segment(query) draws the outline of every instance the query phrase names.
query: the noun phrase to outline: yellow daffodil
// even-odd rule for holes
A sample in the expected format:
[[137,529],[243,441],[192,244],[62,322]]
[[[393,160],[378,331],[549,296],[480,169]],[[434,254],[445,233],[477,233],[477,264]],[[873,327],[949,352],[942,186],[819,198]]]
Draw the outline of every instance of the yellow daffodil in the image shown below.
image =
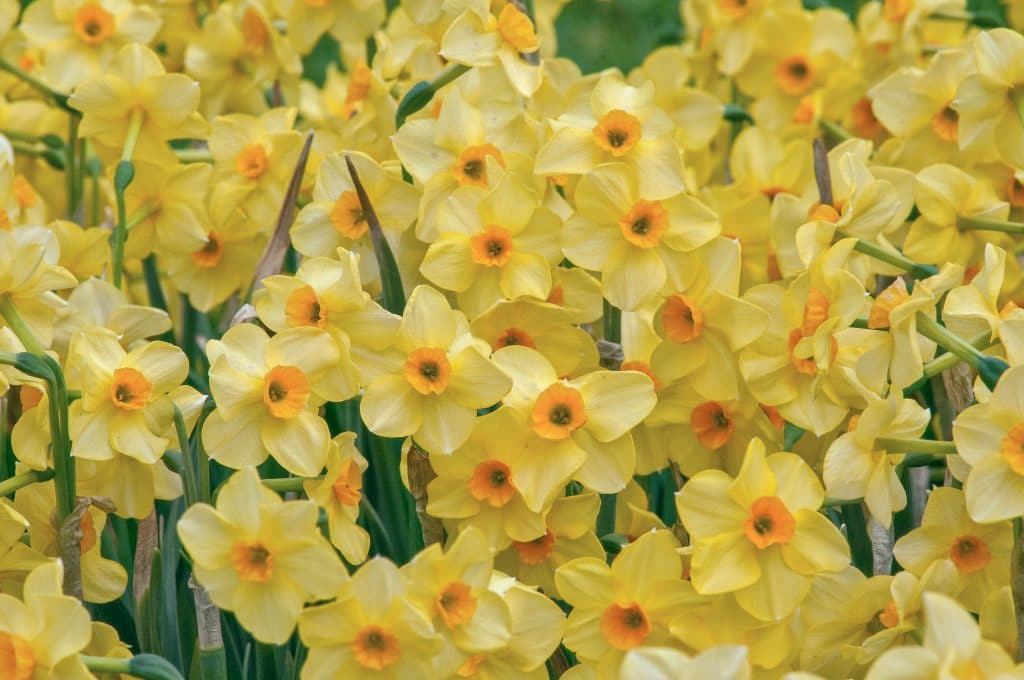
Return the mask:
[[879,120],[894,136],[879,151],[890,161],[915,172],[934,162],[958,163],[961,159],[958,143],[960,114],[951,105],[961,82],[972,73],[975,66],[971,53],[962,49],[947,49],[933,56],[926,69],[906,66],[890,74],[869,91],[872,110]]
[[155,340],[126,353],[113,331],[104,328],[82,330],[73,340],[69,350],[68,385],[82,391],[82,398],[73,403],[70,412],[73,455],[94,460],[108,460],[117,455],[126,455],[150,464],[156,462],[168,447],[169,441],[154,432],[154,407],[182,385],[188,373],[188,363],[184,353],[178,347]]
[[983,638],[975,620],[951,598],[939,593],[925,593],[923,597],[925,625],[922,645],[893,648],[881,655],[866,675],[867,680],[921,680],[959,675],[972,675],[978,678],[1024,678],[1024,665],[1015,665],[1011,657],[996,643]]
[[238,3],[221,4],[206,16],[199,35],[190,41],[185,51],[184,60],[186,73],[200,82],[203,98],[201,106],[205,116],[212,117],[222,113],[238,112],[256,115],[266,109],[265,88],[278,78],[287,82],[298,77],[301,72],[301,59],[290,43],[274,25],[272,17],[263,3],[256,0],[246,0]]
[[[214,215],[208,231],[204,235],[204,241],[189,252],[182,253],[174,251],[163,253],[168,275],[177,289],[188,295],[190,304],[200,311],[209,311],[240,290],[246,290],[251,283],[252,274],[263,251],[266,240],[263,235],[256,233],[259,223],[251,219],[238,208],[219,216]],[[211,200],[211,212],[222,209]]]
[[434,457],[431,461],[437,476],[427,487],[428,504],[427,511],[432,516],[454,520],[461,530],[470,525],[483,531],[492,549],[504,549],[513,541],[526,543],[546,536],[546,527],[542,513],[569,480],[575,469],[572,459],[552,459],[547,450],[537,447],[526,419],[512,409],[502,408],[479,418],[469,439],[449,456]]
[[101,276],[110,267],[111,261],[110,235],[107,229],[99,227],[84,228],[73,222],[65,220],[54,220],[47,225],[49,230],[56,236],[60,246],[60,257],[57,264],[70,272],[80,281],[96,276]]
[[442,651],[436,662],[446,666],[452,659],[464,661],[467,656],[497,651],[511,641],[511,614],[508,606],[500,596],[488,588],[492,575],[492,557],[483,533],[473,528],[468,528],[456,537],[445,550],[435,543],[416,555],[410,563],[401,568],[409,585],[407,593],[408,600],[431,621],[448,650]]
[[670,647],[643,647],[627,652],[621,668],[622,677],[641,677],[653,680],[696,680],[700,678],[715,677],[721,680],[743,680],[750,677],[751,669],[747,656],[747,648],[737,645],[724,645],[710,648],[692,657]]
[[29,526],[28,520],[16,511],[7,499],[0,500],[0,592],[18,598],[22,597],[24,581],[31,570],[49,559],[42,554],[37,552],[21,541]]
[[961,148],[993,152],[1007,164],[1017,167],[1024,167],[1024,123],[1020,112],[1024,101],[1021,88],[1024,84],[1024,69],[1020,66],[1024,58],[1024,36],[1004,27],[978,33],[974,41],[973,50],[978,72],[968,76],[960,85],[951,106],[959,115],[959,143]]
[[595,84],[587,107],[568,112],[551,122],[554,133],[537,155],[534,172],[543,175],[583,175],[601,163],[624,162],[635,170],[638,183],[639,194],[649,200],[663,200],[681,193],[684,187],[680,154],[672,136],[673,124],[667,114],[656,106],[654,84],[648,81],[636,87],[625,84],[618,74],[606,74]]
[[279,5],[281,13],[287,17],[288,38],[294,47],[302,54],[308,54],[322,35],[328,32],[342,42],[354,42],[363,41],[372,36],[375,30],[382,24],[386,14],[386,8],[371,0],[346,0],[342,2],[321,2],[317,0],[281,0],[273,4]]
[[[83,597],[86,602],[102,603],[109,602],[121,596],[128,582],[127,572],[121,564],[101,554],[101,537],[107,521],[107,514],[94,504],[83,513],[79,526],[82,536],[79,544]],[[58,556],[58,531],[51,519],[57,508],[54,486],[52,481],[23,488],[15,495],[14,508],[29,521],[29,543],[33,550],[51,557]]]
[[729,153],[729,166],[737,185],[750,192],[758,192],[771,199],[781,194],[803,195],[812,189],[814,181],[811,150],[805,142],[797,140],[786,141],[755,126],[744,129],[736,139]]
[[457,186],[474,186],[489,188],[501,169],[520,169],[525,175],[529,175],[531,158],[527,155],[535,151],[535,143],[527,137],[514,134],[515,126],[486,116],[456,88],[446,93],[436,118],[420,118],[408,121],[394,136],[394,148],[403,166],[423,187],[416,227],[416,237],[428,243],[436,240],[440,234],[437,209]]
[[[307,256],[334,257],[339,247],[353,251],[360,256],[361,276],[364,281],[372,281],[378,277],[369,228],[343,156],[339,154],[330,154],[323,159],[317,172],[312,201],[300,211],[290,231],[291,238],[296,250]],[[416,217],[419,192],[387,167],[383,167],[366,155],[354,152],[349,154],[392,251],[397,250],[402,232],[408,228]]]
[[513,388],[503,401],[505,405],[528,415],[530,426],[538,440],[534,444],[553,458],[571,459],[578,468],[573,477],[589,488],[605,493],[619,492],[631,477],[635,467],[635,447],[630,431],[653,410],[656,400],[652,382],[646,374],[636,371],[593,371],[573,380],[559,379],[551,365],[540,353],[525,346],[507,346],[494,354],[495,363],[513,377]]
[[73,0],[69,2],[46,0],[27,9],[20,26],[30,45],[38,48],[46,54],[42,73],[47,83],[59,90],[68,91],[88,78],[98,75],[114,61],[120,48],[134,43],[145,45],[151,41],[159,29],[161,20],[156,10],[148,6],[140,6],[126,0]]
[[670,279],[678,280],[676,271],[684,266],[678,259],[678,253],[695,251],[718,235],[720,227],[717,215],[694,198],[680,194],[653,201],[638,189],[642,181],[634,168],[621,162],[599,165],[582,177],[576,189],[575,198],[578,208],[575,216],[567,222],[562,237],[562,251],[577,266],[601,272],[603,294],[610,303],[626,311],[632,311],[658,293]]
[[0,301],[5,305],[10,305],[28,326],[38,342],[47,348],[52,341],[53,325],[57,310],[66,304],[53,291],[75,287],[77,281],[71,273],[56,264],[59,258],[59,247],[56,237],[41,227],[6,231],[0,230]]
[[506,3],[496,17],[492,15],[489,3],[471,2],[466,10],[454,20],[442,39],[439,53],[443,58],[456,63],[477,67],[500,66],[511,84],[523,96],[529,97],[537,91],[543,77],[543,69],[536,63],[531,63],[529,56],[538,52],[540,42],[531,18],[514,3]]
[[[596,367],[598,363],[598,354],[592,337],[584,330],[574,325],[571,311],[555,304],[526,297],[513,301],[499,302],[471,321],[470,328],[475,336],[487,342],[494,351],[510,345],[522,345],[538,351],[550,361],[559,376],[575,375]],[[563,271],[572,272],[583,272],[579,269],[566,270],[559,268],[555,272]]]
[[476,416],[476,410],[494,405],[508,393],[512,383],[508,376],[488,359],[486,345],[482,352],[478,342],[469,333],[465,318],[460,312],[453,311],[441,293],[428,286],[419,286],[410,294],[397,334],[395,344],[381,360],[387,362],[387,369],[370,382],[360,403],[360,413],[368,428],[376,434],[387,437],[412,437],[429,453],[448,454],[463,444],[470,435]]
[[307,677],[328,679],[348,675],[357,675],[375,678],[428,677],[434,672],[434,660],[442,643],[428,617],[414,606],[407,597],[409,583],[394,564],[383,558],[374,558],[362,566],[340,590],[335,601],[308,608],[299,617],[299,635],[310,651],[302,672]]
[[557,588],[555,574],[558,568],[574,559],[586,557],[604,559],[604,550],[594,531],[595,522],[600,505],[598,494],[586,493],[578,495],[564,497],[554,502],[544,517],[545,533],[541,536],[528,541],[513,541],[511,546],[496,555],[495,566],[502,571],[513,574],[522,583],[539,587],[548,596],[562,599]]
[[0,594],[0,651],[0,676],[17,680],[36,678],[47,680],[51,678],[86,679],[94,677],[85,666],[79,656],[89,643],[92,632],[88,611],[73,597],[62,594],[63,566],[59,560],[38,566],[28,576],[25,583],[23,602],[7,594]]
[[954,420],[953,437],[958,454],[972,467],[964,485],[967,508],[972,520],[982,523],[990,523],[1012,518],[1024,513],[1024,406],[1024,367],[1014,367],[1004,373],[988,401],[969,407]]
[[943,321],[946,326],[964,338],[972,338],[987,331],[994,342],[997,337],[1011,365],[1024,364],[1024,311],[1010,299],[1000,308],[1007,268],[1007,255],[1005,250],[990,243],[985,243],[984,264],[970,282],[949,291],[943,309]]
[[136,176],[125,192],[126,210],[130,223],[135,222],[129,229],[126,251],[129,257],[144,257],[151,252],[163,253],[190,254],[204,247],[211,227],[206,202],[211,176],[211,167],[206,164],[172,165],[135,160]]
[[539,197],[522,181],[511,173],[506,173],[489,192],[476,186],[461,187],[453,192],[439,211],[440,237],[429,246],[420,268],[421,273],[436,286],[456,292],[460,309],[471,318],[477,317],[496,301],[528,296],[544,300],[549,296],[552,281],[551,270],[562,259],[558,246],[561,221],[554,213],[540,205]]
[[949,559],[955,566],[962,586],[957,598],[969,611],[979,612],[989,593],[1008,584],[1010,552],[1012,541],[1012,527],[1009,521],[990,524],[980,524],[971,520],[967,513],[964,494],[957,489],[942,487],[933,490],[928,499],[920,526],[899,539],[894,546],[893,555],[905,569],[920,577],[935,560]]
[[692,253],[679,263],[676,285],[671,285],[672,294],[667,297],[654,317],[655,330],[664,339],[651,356],[651,365],[657,375],[662,376],[666,384],[684,378],[695,391],[710,400],[733,400],[739,396],[740,379],[735,358],[736,352],[757,342],[763,333],[768,320],[766,314],[755,305],[738,298],[740,271],[740,245],[733,240],[719,237]]
[[743,466],[735,479],[719,471],[711,470],[699,473],[684,484],[677,496],[677,510],[692,538],[695,548],[691,564],[691,579],[698,592],[704,594],[735,592],[739,604],[757,618],[768,621],[778,620],[792,613],[809,590],[814,573],[840,571],[849,561],[848,545],[836,527],[818,511],[825,496],[820,482],[804,461],[794,454],[782,453],[766,456],[763,443],[756,439],[751,442]]
[[306,326],[291,328],[271,337],[254,324],[241,324],[232,328],[218,341],[210,341],[206,348],[210,363],[210,388],[217,407],[203,427],[203,441],[212,458],[230,467],[238,468],[261,464],[269,454],[288,471],[300,476],[317,476],[323,469],[329,449],[330,436],[326,422],[318,415],[319,406],[326,401],[343,401],[354,394],[358,383],[351,362],[345,360],[329,333],[319,328]]
[[[347,364],[351,355],[357,369],[364,369],[363,384],[378,374],[375,368],[380,362],[378,355],[392,345],[401,320],[381,307],[360,287],[360,256],[340,248],[336,259],[313,257],[304,259],[294,276],[275,275],[262,280],[265,287],[254,294],[253,302],[262,322],[275,332],[282,332],[289,328],[308,327],[325,329],[334,340],[343,359]],[[347,375],[348,380],[357,380],[357,376]]]
[[916,176],[914,190],[915,204],[921,214],[911,225],[906,237],[904,252],[909,258],[918,262],[953,262],[970,265],[981,259],[984,245],[988,242],[1002,243],[1001,235],[992,231],[962,230],[957,225],[958,217],[974,217],[986,219],[1004,220],[1008,217],[1009,206],[998,198],[988,179],[976,177],[959,168],[946,164],[935,164],[922,169]]
[[556,579],[561,597],[574,607],[567,620],[564,642],[581,660],[598,663],[615,678],[626,653],[641,647],[672,646],[673,639],[669,633],[669,624],[680,608],[686,606],[689,594],[682,578],[682,562],[676,550],[678,543],[669,531],[659,531],[644,535],[623,549],[609,567],[604,560],[586,557],[569,562],[558,569]]
[[277,217],[287,184],[293,174],[302,144],[302,134],[292,129],[298,111],[292,108],[277,108],[258,117],[244,114],[234,114],[219,116],[214,120],[208,142],[214,161],[214,184],[211,201],[218,210],[224,211],[238,205],[242,206],[248,217],[263,225],[272,225]]
[[178,73],[167,74],[157,54],[142,44],[132,43],[121,48],[100,75],[83,81],[75,89],[68,101],[69,105],[83,114],[79,134],[91,140],[107,161],[118,157],[133,124],[138,126],[135,156],[165,163],[172,155],[166,145],[166,140],[202,136],[206,131],[206,123],[197,112],[200,93],[198,84],[186,75]]
[[844,500],[863,499],[874,519],[884,526],[890,527],[893,513],[902,510],[907,504],[906,494],[895,468],[905,457],[901,454],[891,454],[876,441],[880,438],[915,438],[920,436],[928,425],[930,413],[911,399],[904,399],[894,394],[887,399],[872,401],[863,412],[851,419],[848,432],[841,435],[828,447],[823,464],[823,480],[829,497]]
[[262,486],[254,468],[245,468],[233,474],[220,490],[216,505],[197,504],[190,507],[177,523],[178,536],[191,557],[194,574],[217,606],[232,612],[257,639],[268,644],[283,644],[291,636],[305,601],[329,598],[335,594],[347,578],[339,559],[317,528],[317,506],[311,501],[285,501]]
[[304,490],[327,514],[329,536],[332,544],[339,549],[349,564],[361,564],[366,558],[370,545],[370,539],[366,530],[356,524],[363,495],[363,475],[369,464],[355,446],[355,433],[341,433],[332,440],[326,463],[327,471],[323,480],[307,480],[304,484]]

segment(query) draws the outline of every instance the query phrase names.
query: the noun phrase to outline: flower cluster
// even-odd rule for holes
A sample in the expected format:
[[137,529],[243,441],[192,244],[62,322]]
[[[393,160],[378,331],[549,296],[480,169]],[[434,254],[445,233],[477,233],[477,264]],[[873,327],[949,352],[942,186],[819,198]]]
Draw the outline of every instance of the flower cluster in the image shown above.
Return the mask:
[[686,38],[653,49],[637,67],[586,74],[557,50],[555,24],[565,0],[228,0],[206,3],[82,0],[0,1],[0,562],[0,678],[70,678],[102,673],[164,677],[424,678],[1024,678],[1024,399],[1024,11],[1019,2],[980,9],[961,0],[868,0],[852,11],[793,0],[682,0]]

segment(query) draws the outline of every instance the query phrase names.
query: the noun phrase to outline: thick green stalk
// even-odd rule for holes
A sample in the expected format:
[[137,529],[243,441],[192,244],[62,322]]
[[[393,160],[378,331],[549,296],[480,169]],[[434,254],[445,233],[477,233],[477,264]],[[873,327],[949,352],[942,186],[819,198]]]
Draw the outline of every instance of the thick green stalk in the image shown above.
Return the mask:
[[962,231],[991,231],[1007,233],[1019,235],[1024,233],[1024,223],[1001,220],[997,220],[974,216],[957,216],[957,227]]
[[864,511],[861,504],[841,505],[840,509],[846,528],[846,537],[850,546],[853,565],[868,577],[873,576],[873,552],[870,540]]
[[985,384],[990,389],[994,389],[999,378],[1008,367],[1005,361],[996,357],[985,354],[968,342],[953,333],[926,314],[919,312],[916,318],[918,332],[975,368]]
[[856,136],[838,124],[832,122],[824,119],[819,120],[819,125],[823,131],[838,141],[844,141],[855,138]]
[[191,449],[191,445],[183,415],[179,407],[172,403],[174,422],[182,459],[182,475],[186,507],[199,502],[198,486],[196,476],[196,470]]
[[12,477],[0,482],[0,497],[10,496],[20,489],[35,483],[46,482],[54,477],[54,470],[48,468],[42,471],[36,470],[32,470]]
[[920,453],[936,455],[954,455],[958,452],[953,442],[918,439],[884,438],[877,438],[874,444],[877,449],[883,449],[890,453],[904,452],[909,453]]
[[89,670],[95,673],[114,673],[130,675],[150,680],[183,680],[183,676],[166,660],[161,657],[151,654],[140,654],[127,659],[106,657],[88,656],[83,654],[79,657]]
[[396,110],[396,129],[401,128],[409,116],[425,107],[439,90],[470,70],[470,67],[460,64],[451,64],[431,81],[422,81],[414,85],[404,96]]
[[266,479],[261,480],[261,483],[267,488],[278,493],[295,492],[302,492],[304,487],[304,482],[310,479],[318,480],[324,477],[286,477],[288,478]]
[[36,338],[34,333],[21,317],[8,294],[0,294],[0,315],[25,347],[28,352],[38,355],[44,354],[44,349]]
[[78,130],[80,117],[76,115],[70,115],[68,137],[65,155],[65,173],[67,198],[66,209],[66,218],[75,222],[81,203],[81,192],[78,182],[79,175],[76,171],[77,165],[85,160],[77,157],[78,145]]
[[127,221],[125,199],[125,191],[134,178],[134,167],[132,160],[134,152],[142,127],[144,115],[140,109],[135,109],[129,121],[128,128],[122,152],[121,160],[115,171],[114,184],[117,209],[117,225],[112,236],[112,282],[115,287],[120,288],[123,276],[123,264],[125,244],[127,237]]
[[[938,269],[934,265],[917,263],[901,254],[887,250],[878,245],[862,239],[858,238],[854,247],[856,251],[874,258],[910,273],[916,279],[926,278],[938,274]],[[835,235],[837,239],[850,238],[856,238],[837,228]]]

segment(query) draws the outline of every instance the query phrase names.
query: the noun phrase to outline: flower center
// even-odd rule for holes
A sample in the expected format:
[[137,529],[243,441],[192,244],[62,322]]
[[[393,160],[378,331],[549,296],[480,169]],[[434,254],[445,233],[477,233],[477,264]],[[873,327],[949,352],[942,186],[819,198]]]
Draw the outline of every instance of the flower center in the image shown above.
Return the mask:
[[883,15],[886,21],[893,23],[898,23],[902,22],[908,13],[913,0],[884,0],[883,5]]
[[307,285],[292,291],[286,299],[284,312],[286,321],[290,327],[309,326],[321,328],[327,328],[327,312],[311,286]]
[[776,65],[775,72],[776,82],[782,91],[788,95],[797,96],[805,94],[810,88],[813,83],[814,75],[811,65],[803,55],[794,55],[782,60]]
[[512,471],[505,463],[495,460],[490,460],[477,465],[469,482],[469,489],[471,494],[476,500],[485,502],[496,508],[505,506],[513,497],[516,490],[512,480]]
[[635,648],[641,644],[651,632],[651,626],[648,618],[642,607],[635,602],[625,606],[614,604],[610,605],[601,616],[600,628],[605,638],[611,646],[623,651]]
[[598,122],[592,130],[593,136],[597,146],[616,157],[625,156],[637,143],[641,137],[641,126],[639,120],[631,114],[619,109],[613,109],[604,115]]
[[266,583],[271,579],[274,568],[274,557],[268,548],[258,541],[244,542],[235,543],[232,549],[230,560],[232,566],[238,574],[240,579],[244,581],[259,583]]
[[506,229],[496,225],[488,225],[484,231],[471,237],[470,242],[472,259],[475,263],[491,267],[501,267],[507,263],[515,250],[511,235]]
[[721,12],[730,18],[735,19],[739,19],[749,14],[751,7],[749,0],[717,0],[717,6]]
[[110,389],[111,399],[118,408],[130,411],[138,410],[144,408],[149,401],[151,394],[152,386],[142,373],[135,369],[126,367],[115,369]]
[[235,167],[238,174],[249,179],[258,179],[267,169],[269,164],[266,152],[262,144],[257,143],[245,146],[238,154],[235,159]]
[[497,22],[497,29],[503,40],[517,51],[521,53],[528,53],[536,51],[539,46],[539,41],[530,18],[510,2],[500,11]]
[[555,536],[549,528],[544,535],[530,541],[521,542],[517,541],[513,541],[512,546],[518,554],[521,563],[527,565],[536,565],[544,563],[553,551],[555,540]]
[[80,552],[83,554],[94,548],[97,542],[97,534],[95,528],[95,524],[92,515],[90,511],[86,511],[81,517],[79,526],[82,536],[80,543]]
[[86,2],[76,11],[73,23],[75,32],[81,41],[89,45],[100,45],[115,33],[115,17],[96,2]]
[[0,631],[0,677],[7,678],[11,680],[29,680],[33,678],[36,665],[35,655],[31,646],[27,640],[15,634]]
[[473,185],[487,188],[488,184],[486,165],[487,156],[493,157],[501,167],[506,167],[501,151],[493,145],[489,144],[467,147],[459,156],[453,168],[453,173],[460,186]]
[[530,335],[526,332],[518,328],[510,327],[505,330],[496,340],[494,344],[495,349],[498,349],[509,346],[523,346],[536,349],[536,344]]
[[645,249],[657,246],[668,225],[668,213],[661,203],[642,200],[638,200],[626,214],[620,218],[619,223],[623,237],[632,244]]
[[834,206],[817,203],[810,209],[808,216],[810,220],[817,220],[829,222],[834,224],[839,221],[841,214]]
[[858,100],[851,108],[851,116],[853,132],[858,136],[868,139],[871,139],[878,136],[883,130],[881,123],[873,113],[872,103],[869,98],[865,97]]
[[[372,80],[372,72],[364,60],[358,59],[351,74],[341,113],[343,118],[348,119],[357,113],[359,104],[368,96]],[[325,2],[327,0],[316,0]]]
[[802,320],[801,333],[805,336],[812,336],[821,324],[828,319],[830,305],[829,300],[823,292],[815,288],[811,288],[808,293]]
[[[814,352],[813,336],[804,336],[800,328],[791,331],[788,341],[789,358],[798,372],[809,375],[815,375],[817,371],[817,362]],[[830,353],[829,364],[838,356],[838,343],[834,335],[829,338]]]
[[404,374],[407,380],[414,389],[422,395],[437,394],[443,393],[449,385],[451,377],[451,367],[445,351],[439,348],[423,347],[415,350],[409,354],[404,366]]
[[754,501],[750,509],[750,515],[744,523],[744,530],[747,537],[758,549],[763,549],[771,545],[788,543],[793,537],[795,529],[795,520],[781,500],[775,496],[763,496]]
[[1018,474],[1024,475],[1024,421],[1019,421],[1008,430],[1001,443],[1001,453],[1006,460],[1010,468]]
[[553,383],[539,395],[534,405],[531,416],[533,430],[542,438],[556,440],[565,439],[586,423],[587,417],[584,403],[580,391],[561,383]]
[[304,410],[310,398],[311,390],[308,378],[302,370],[294,366],[280,365],[273,368],[265,375],[264,382],[263,401],[272,415],[278,418],[292,418]]
[[240,28],[247,50],[251,53],[259,53],[264,49],[270,38],[270,33],[265,21],[256,10],[249,8],[245,12],[242,18]]
[[949,557],[961,573],[970,574],[984,569],[991,562],[992,556],[985,542],[976,536],[972,535],[962,535],[955,539],[950,549]]
[[435,601],[436,610],[448,628],[454,628],[468,623],[473,617],[477,608],[476,598],[472,595],[470,587],[462,581],[453,581],[445,586],[438,594]]
[[651,381],[655,391],[661,390],[662,385],[655,376],[651,367],[645,362],[637,360],[623,362],[620,368],[621,371],[636,371],[645,374]]
[[191,259],[196,266],[205,269],[213,268],[218,265],[223,256],[223,245],[221,237],[215,232],[209,232],[207,235],[207,241],[203,247],[191,254]]
[[1024,207],[1024,182],[1015,174],[1009,181],[1007,187],[1008,200],[1012,207]]
[[723,406],[717,402],[706,402],[696,407],[691,413],[690,424],[701,445],[710,450],[717,450],[730,441],[734,431],[734,423],[728,416]]
[[959,113],[948,104],[934,116],[931,121],[931,125],[932,129],[938,137],[944,141],[954,143],[958,142],[958,133]]
[[681,344],[690,342],[700,337],[704,324],[704,314],[685,295],[674,295],[666,300],[661,312],[661,322],[666,338]]
[[875,299],[870,309],[868,320],[868,329],[884,329],[890,327],[890,315],[891,311],[910,298],[905,282],[902,278],[897,278],[894,282],[884,289]]
[[886,628],[892,628],[897,626],[900,622],[899,612],[895,601],[890,599],[882,610],[878,615],[879,622]]
[[480,666],[486,659],[486,655],[482,654],[470,655],[455,673],[459,677],[471,677],[475,676]]
[[37,201],[37,195],[33,188],[26,178],[23,175],[19,174],[14,177],[11,189],[12,193],[15,198],[18,205],[22,210],[33,207]]
[[332,493],[336,501],[343,505],[354,507],[358,505],[362,497],[362,472],[354,459],[349,458],[343,461],[339,468],[337,476],[332,485]]
[[401,652],[398,637],[377,625],[367,625],[358,631],[351,645],[355,661],[365,668],[378,671],[391,666],[398,662],[401,656]]
[[337,198],[330,214],[330,219],[334,228],[345,237],[355,240],[363,236],[368,230],[368,224],[357,194],[353,191],[345,191]]

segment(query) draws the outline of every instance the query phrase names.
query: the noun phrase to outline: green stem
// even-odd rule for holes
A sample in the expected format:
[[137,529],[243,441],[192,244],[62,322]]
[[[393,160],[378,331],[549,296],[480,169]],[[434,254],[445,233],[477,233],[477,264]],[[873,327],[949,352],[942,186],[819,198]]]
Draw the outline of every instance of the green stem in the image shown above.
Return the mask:
[[962,216],[957,216],[956,226],[960,231],[990,231],[1007,233],[1020,235],[1024,233],[1024,223],[1001,220],[997,220],[974,216]]
[[819,120],[819,125],[823,131],[839,141],[844,141],[856,138],[853,134],[841,126],[825,119]]
[[916,319],[918,332],[967,363],[977,370],[982,380],[989,389],[994,389],[1001,375],[1008,367],[1005,361],[993,356],[987,355],[973,345],[954,334],[935,320],[922,312],[918,312]]
[[54,470],[49,468],[41,471],[37,470],[32,470],[15,476],[0,482],[0,497],[10,496],[23,487],[36,483],[48,481],[54,477]]
[[901,269],[909,273],[916,279],[926,278],[937,274],[938,270],[934,265],[916,263],[900,253],[890,251],[868,241],[850,235],[841,230],[837,229],[835,235],[837,239],[857,238],[854,249],[859,252]]
[[197,472],[198,470],[197,489],[199,500],[204,503],[211,504],[212,498],[210,476],[210,463],[201,434],[205,421],[214,408],[212,400],[207,399],[199,416],[193,435],[195,445]]
[[38,79],[2,58],[0,58],[0,70],[9,73],[32,87],[51,99],[60,107],[68,111],[73,115],[80,115],[78,111],[71,109],[68,105],[68,96],[57,92]]
[[436,92],[470,70],[470,67],[460,64],[451,64],[431,81],[422,81],[414,85],[404,96],[396,110],[396,129],[401,128],[409,116],[425,107],[431,100]]
[[603,325],[603,336],[605,341],[621,344],[621,311],[606,300],[604,302]]
[[958,454],[954,442],[919,439],[909,439],[880,437],[875,440],[874,445],[878,449],[883,449],[890,453],[907,452],[929,454],[941,456]]
[[85,160],[78,158],[78,132],[80,120],[79,116],[72,115],[69,122],[68,141],[66,147],[65,177],[67,186],[66,191],[67,195],[66,212],[67,219],[75,221],[81,203],[81,193],[78,182],[77,164]]
[[868,577],[873,576],[873,551],[867,531],[867,524],[864,512],[861,504],[850,504],[839,507],[846,527],[847,540],[850,546],[853,565]]
[[[948,352],[924,364],[922,380],[906,389],[916,392],[919,387],[918,383],[928,380],[940,374],[944,371],[960,363],[961,359],[955,354]],[[980,350],[988,347],[991,343],[991,334],[987,331],[967,341],[972,346]]]
[[395,558],[395,549],[388,531],[377,512],[369,501],[364,497],[360,502],[360,509],[366,519],[373,536],[381,545],[376,546],[379,553],[394,560]]
[[121,160],[115,171],[114,183],[117,212],[117,225],[111,237],[112,241],[112,282],[115,287],[122,288],[124,251],[127,238],[128,223],[126,214],[125,191],[134,178],[134,167],[132,160],[135,148],[141,132],[143,121],[143,112],[139,109],[135,109],[130,118],[123,148]]
[[82,654],[79,658],[89,670],[95,673],[115,673],[135,676],[147,680],[183,680],[183,677],[178,670],[165,659],[153,654],[140,654],[126,659],[120,658],[90,656]]
[[174,152],[180,162],[185,164],[194,163],[213,163],[214,159],[211,152],[207,149],[175,149]]
[[183,415],[177,404],[172,404],[174,423],[182,458],[182,474],[186,506],[191,506],[199,502],[199,498],[195,467],[189,438]]
[[614,494],[600,494],[600,506],[596,522],[596,533],[599,538],[615,533],[615,520],[617,501],[617,496]]
[[324,478],[323,477],[293,477],[273,479],[265,479],[261,480],[262,484],[267,488],[278,493],[295,492],[302,492],[304,487],[304,482],[308,480],[319,480]]
[[837,507],[851,505],[858,505],[863,502],[863,498],[847,499],[825,498],[822,503],[822,507]]
[[44,349],[35,336],[31,329],[21,317],[10,298],[9,294],[0,294],[0,315],[29,352],[40,356],[44,354]]
[[159,205],[151,204],[145,204],[127,217],[126,226],[126,230],[129,231],[140,223],[157,213],[160,209]]

